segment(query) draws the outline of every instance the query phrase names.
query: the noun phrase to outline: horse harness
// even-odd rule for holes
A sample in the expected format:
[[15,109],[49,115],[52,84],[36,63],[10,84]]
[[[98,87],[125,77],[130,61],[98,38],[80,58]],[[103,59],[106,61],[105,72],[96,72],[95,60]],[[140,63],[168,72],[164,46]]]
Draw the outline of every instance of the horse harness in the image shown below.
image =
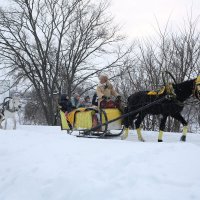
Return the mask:
[[174,91],[173,85],[174,84],[170,83],[164,86],[158,91],[150,91],[146,94],[150,96],[154,95],[152,96],[158,96],[164,94],[175,96],[176,96],[175,92]]
[[[146,94],[150,96],[152,95],[155,96],[159,96],[163,94],[169,95],[170,96],[170,100],[173,100],[177,105],[178,103],[178,105],[183,107],[184,105],[184,103],[180,101],[176,98],[176,94],[174,90],[173,84],[171,83],[168,84],[164,86],[158,91],[150,91]],[[200,76],[199,76],[195,79],[192,93],[194,97],[196,97],[199,101],[200,99]]]

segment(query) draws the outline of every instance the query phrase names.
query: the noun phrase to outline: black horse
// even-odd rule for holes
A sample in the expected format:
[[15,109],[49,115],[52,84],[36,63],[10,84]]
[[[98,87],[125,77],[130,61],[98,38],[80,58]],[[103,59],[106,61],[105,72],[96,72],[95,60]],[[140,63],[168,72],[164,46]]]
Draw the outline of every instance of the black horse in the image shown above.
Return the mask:
[[[128,129],[130,126],[133,127],[133,120],[135,120],[136,118],[135,125],[137,132],[139,141],[144,141],[143,136],[142,138],[141,130],[140,126],[144,118],[147,114],[158,115],[162,115],[161,124],[160,122],[159,131],[158,142],[162,142],[163,132],[165,128],[165,124],[168,116],[170,116],[182,123],[183,127],[183,134],[180,141],[186,141],[187,126],[188,124],[181,114],[184,107],[184,103],[187,99],[193,95],[200,101],[200,75],[196,79],[190,80],[177,84],[171,84],[171,95],[174,97],[169,99],[164,99],[161,103],[155,104],[144,110],[128,117],[124,119],[124,123],[126,130],[122,136],[122,139],[125,139],[128,135]],[[166,91],[161,94],[157,95],[149,95],[149,91],[142,91],[132,94],[128,99],[127,110],[126,108],[125,113],[127,113],[136,110],[165,96],[169,94],[169,89],[168,91],[164,90]]]

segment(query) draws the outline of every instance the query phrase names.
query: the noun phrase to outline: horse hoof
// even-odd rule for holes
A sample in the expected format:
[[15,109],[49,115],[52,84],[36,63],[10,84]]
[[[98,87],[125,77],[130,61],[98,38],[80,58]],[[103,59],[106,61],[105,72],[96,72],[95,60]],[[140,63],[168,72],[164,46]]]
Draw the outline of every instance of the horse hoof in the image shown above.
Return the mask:
[[163,140],[158,139],[158,142],[163,142]]
[[180,141],[181,141],[185,142],[186,140],[186,136],[184,135],[182,135],[180,139]]
[[121,140],[125,140],[128,136],[129,135],[122,135],[121,138]]
[[137,140],[140,140],[138,141],[144,142],[146,141],[142,138]]
[[126,128],[121,136],[121,140],[125,140],[128,136],[129,130],[130,129]]

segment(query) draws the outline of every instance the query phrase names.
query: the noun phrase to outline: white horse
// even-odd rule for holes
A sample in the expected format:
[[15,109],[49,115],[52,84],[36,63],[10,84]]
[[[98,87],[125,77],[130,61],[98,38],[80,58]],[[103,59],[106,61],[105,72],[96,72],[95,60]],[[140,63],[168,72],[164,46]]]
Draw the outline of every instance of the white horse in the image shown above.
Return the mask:
[[17,97],[10,98],[10,96],[8,101],[5,101],[4,99],[2,113],[0,115],[0,128],[3,128],[1,123],[5,118],[5,124],[4,129],[7,129],[7,119],[11,118],[12,119],[14,124],[13,129],[16,129],[16,113],[20,108],[21,107],[20,104],[20,99],[21,98]]

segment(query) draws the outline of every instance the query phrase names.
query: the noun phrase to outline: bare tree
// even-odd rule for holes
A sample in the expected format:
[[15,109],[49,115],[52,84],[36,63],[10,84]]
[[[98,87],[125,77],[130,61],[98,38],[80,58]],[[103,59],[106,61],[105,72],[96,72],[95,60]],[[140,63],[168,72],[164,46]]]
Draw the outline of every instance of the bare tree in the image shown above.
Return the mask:
[[[121,51],[117,44],[124,38],[118,35],[118,27],[112,25],[112,17],[108,15],[106,11],[108,7],[107,3],[103,1],[97,4],[93,4],[90,0],[86,1],[80,0],[13,0],[14,6],[8,10],[0,10],[0,57],[4,64],[4,70],[6,67],[7,75],[12,75],[15,79],[14,83],[25,82],[30,83],[30,87],[34,87],[46,120],[48,124],[53,124],[54,119],[54,94],[63,92],[65,89],[69,96],[80,86],[91,80],[99,71],[112,67],[118,67],[122,58],[126,55],[127,51]],[[103,60],[103,58],[109,61],[106,64]]]

